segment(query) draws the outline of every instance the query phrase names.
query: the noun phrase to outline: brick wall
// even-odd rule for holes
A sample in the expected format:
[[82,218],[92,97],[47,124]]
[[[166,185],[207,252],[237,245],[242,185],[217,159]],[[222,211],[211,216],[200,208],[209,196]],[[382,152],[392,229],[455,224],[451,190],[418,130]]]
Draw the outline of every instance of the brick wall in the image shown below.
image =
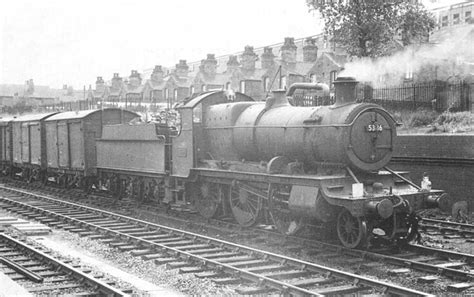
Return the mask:
[[[474,209],[474,165],[454,165],[429,164],[403,163],[392,162],[389,166],[397,170],[403,170],[410,171],[410,177],[415,183],[420,184],[424,172],[428,173],[434,189],[443,189],[450,194],[453,202],[458,201],[465,200],[469,202],[471,211]],[[474,135],[403,135],[398,137],[395,144],[394,157],[415,157],[417,156],[425,158],[461,158],[474,159]]]
[[474,159],[474,135],[401,135],[397,137],[395,145],[394,156],[411,156],[409,157],[417,156],[424,157],[447,158],[470,158]]

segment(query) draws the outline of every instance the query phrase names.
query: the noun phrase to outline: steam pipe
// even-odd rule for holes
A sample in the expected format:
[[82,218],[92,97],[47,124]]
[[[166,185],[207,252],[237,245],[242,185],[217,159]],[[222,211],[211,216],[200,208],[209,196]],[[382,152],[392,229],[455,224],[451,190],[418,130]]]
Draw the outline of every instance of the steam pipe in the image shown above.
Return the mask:
[[323,91],[328,94],[329,94],[329,89],[328,85],[321,83],[293,83],[288,89],[286,96],[292,96],[296,89],[300,89],[313,90]]

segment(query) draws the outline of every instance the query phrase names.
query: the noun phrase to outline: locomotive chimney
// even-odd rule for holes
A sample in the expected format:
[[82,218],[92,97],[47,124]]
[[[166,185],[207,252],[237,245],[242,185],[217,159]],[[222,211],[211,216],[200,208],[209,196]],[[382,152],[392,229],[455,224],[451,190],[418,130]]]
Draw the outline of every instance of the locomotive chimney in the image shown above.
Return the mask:
[[356,100],[356,87],[358,82],[355,78],[351,77],[339,77],[334,81],[335,95],[335,105],[337,106],[357,101]]

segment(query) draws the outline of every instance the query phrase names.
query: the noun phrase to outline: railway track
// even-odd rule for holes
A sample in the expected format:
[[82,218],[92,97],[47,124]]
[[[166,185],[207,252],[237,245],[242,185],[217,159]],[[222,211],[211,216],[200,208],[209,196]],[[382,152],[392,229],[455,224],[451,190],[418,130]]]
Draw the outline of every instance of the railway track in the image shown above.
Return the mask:
[[[286,237],[286,241],[300,244],[296,249],[307,250],[307,254],[321,254],[323,260],[328,260],[323,256],[329,253],[331,257],[340,259],[354,265],[369,261],[383,262],[401,268],[397,269],[389,270],[389,273],[403,274],[413,271],[421,271],[427,274],[418,276],[418,282],[425,283],[436,283],[444,278],[449,278],[466,283],[452,283],[447,286],[447,290],[457,292],[468,289],[472,286],[473,259],[472,255],[435,249],[416,245],[408,245],[396,248],[388,247],[366,251],[360,251],[351,249],[347,249],[340,246],[314,240],[311,240],[299,237]],[[263,236],[265,242],[271,237],[277,237],[281,240],[282,235],[268,230],[255,228],[243,231],[240,226],[231,223],[218,220],[213,220],[206,223],[192,222],[195,227],[200,225],[202,230],[212,228],[218,231],[224,229],[229,233],[245,236],[255,237],[255,241],[263,241],[257,236]],[[172,216],[168,216],[164,214],[158,214],[154,212],[154,216],[158,215],[162,218],[183,224],[183,226],[189,226],[189,214],[184,218],[179,218],[179,213]],[[79,199],[78,196],[73,199]]]
[[179,269],[181,273],[193,273],[198,277],[207,277],[219,284],[239,284],[236,292],[241,294],[276,293],[298,294],[319,296],[331,294],[370,293],[387,293],[401,295],[412,295],[424,296],[428,294],[408,288],[296,259],[225,241],[201,235],[147,222],[108,212],[23,191],[10,189],[10,193],[6,191],[0,201],[3,208],[56,227],[62,228],[103,242],[119,249],[148,260],[152,260],[157,264],[165,264],[169,267]]
[[45,252],[5,234],[0,233],[0,271],[11,279],[19,283],[31,294],[47,296],[54,295],[113,296],[126,296],[126,293],[105,282],[93,277],[90,273],[91,271],[82,269],[71,261],[62,261],[52,257]]
[[429,234],[435,235],[439,234],[447,236],[449,238],[458,237],[469,239],[471,240],[474,239],[474,224],[469,224],[454,222],[443,220],[433,219],[427,218],[423,218],[420,224],[420,229],[424,231]]

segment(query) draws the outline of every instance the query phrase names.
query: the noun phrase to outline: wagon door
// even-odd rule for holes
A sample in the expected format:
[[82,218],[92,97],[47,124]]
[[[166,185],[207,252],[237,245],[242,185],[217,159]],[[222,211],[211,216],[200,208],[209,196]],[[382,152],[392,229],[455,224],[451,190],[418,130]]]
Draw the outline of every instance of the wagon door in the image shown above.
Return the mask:
[[29,125],[29,142],[30,160],[31,164],[37,165],[41,165],[41,135],[40,123],[37,123]]
[[56,122],[46,122],[46,149],[47,163],[48,167],[53,168],[57,168],[59,167],[58,162],[58,146],[57,129]]
[[13,151],[12,153],[13,147],[13,145],[12,140],[13,142],[12,135],[12,125],[10,124],[6,129],[6,139],[5,137],[6,143],[6,160],[9,160],[7,161],[12,162],[12,157]]
[[21,152],[22,148],[21,144],[22,140],[21,135],[21,131],[22,131],[20,122],[14,122],[12,126],[13,136],[12,148],[13,152],[12,156],[13,158],[13,162],[16,163],[20,163],[21,161]]
[[21,162],[24,163],[30,163],[30,134],[29,127],[28,123],[25,123],[21,124]]
[[59,162],[59,167],[62,168],[69,168],[70,166],[69,135],[68,127],[67,122],[61,122],[57,124],[58,140]]
[[1,148],[1,161],[6,161],[7,159],[7,141],[8,143],[7,136],[7,126],[0,126],[1,136],[0,134]]
[[71,135],[70,140],[70,159],[72,169],[79,169],[84,170],[84,145],[83,134],[81,126],[81,122],[74,122],[68,124],[69,135]]

